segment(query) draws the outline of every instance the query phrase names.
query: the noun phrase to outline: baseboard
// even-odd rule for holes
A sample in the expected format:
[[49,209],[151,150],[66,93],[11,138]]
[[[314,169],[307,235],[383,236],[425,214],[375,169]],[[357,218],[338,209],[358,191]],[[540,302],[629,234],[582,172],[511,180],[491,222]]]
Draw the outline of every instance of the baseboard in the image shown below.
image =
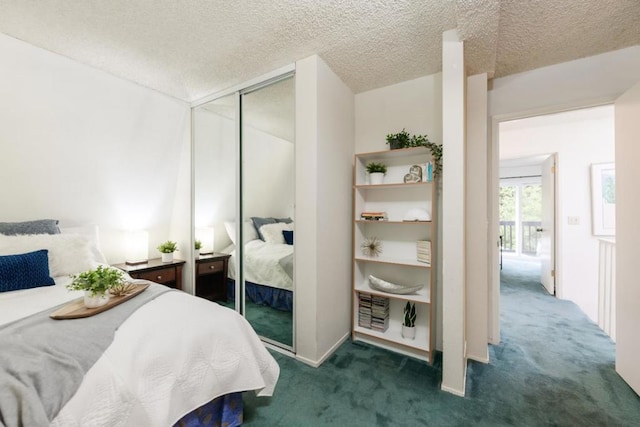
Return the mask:
[[320,359],[316,361],[297,355],[296,354],[296,359],[308,365],[316,368],[320,366],[327,359],[349,338],[351,332],[347,332],[344,336],[335,343]]
[[467,359],[469,360],[473,360],[480,363],[487,364],[490,362],[488,352],[487,350],[486,354],[481,356],[470,354],[467,355]]
[[[465,397],[465,393],[460,391],[456,389],[450,388],[445,386],[441,386],[441,390],[455,395],[461,397]],[[466,385],[466,378],[465,380],[465,387]]]

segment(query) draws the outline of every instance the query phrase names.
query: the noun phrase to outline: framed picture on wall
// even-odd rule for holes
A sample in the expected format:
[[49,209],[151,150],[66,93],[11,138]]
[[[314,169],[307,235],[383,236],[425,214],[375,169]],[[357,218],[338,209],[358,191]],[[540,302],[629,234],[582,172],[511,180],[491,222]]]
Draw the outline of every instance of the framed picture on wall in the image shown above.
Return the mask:
[[591,182],[592,204],[592,233],[596,236],[615,236],[615,163],[591,164]]

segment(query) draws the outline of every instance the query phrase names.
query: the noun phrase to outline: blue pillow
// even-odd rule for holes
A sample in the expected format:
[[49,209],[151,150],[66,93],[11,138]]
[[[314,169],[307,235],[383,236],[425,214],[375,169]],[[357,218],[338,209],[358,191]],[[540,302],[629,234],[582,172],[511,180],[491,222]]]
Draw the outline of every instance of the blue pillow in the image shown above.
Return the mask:
[[282,231],[285,242],[289,245],[293,245],[294,243],[294,238],[293,231],[285,230]]
[[33,252],[23,254],[0,256],[0,292],[26,289],[38,287],[54,285],[54,280],[50,277],[48,259],[48,250],[44,249]]
[[44,234],[60,234],[60,230],[58,226],[58,220],[48,219],[41,219],[43,220],[38,220],[19,222],[0,222],[0,234],[9,235],[21,235]]

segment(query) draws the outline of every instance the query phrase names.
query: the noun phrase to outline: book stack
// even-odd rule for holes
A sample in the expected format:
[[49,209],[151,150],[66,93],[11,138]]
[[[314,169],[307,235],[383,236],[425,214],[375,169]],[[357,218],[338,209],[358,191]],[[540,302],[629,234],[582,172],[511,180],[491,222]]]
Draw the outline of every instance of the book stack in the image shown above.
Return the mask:
[[422,241],[416,241],[417,253],[417,261],[425,263],[429,265],[431,264],[431,242],[426,240]]
[[382,297],[378,296],[371,296],[371,329],[383,332],[387,331],[389,320],[389,298]]
[[380,221],[380,220],[384,221],[388,220],[386,212],[362,212],[361,214],[361,218],[365,220],[375,220]]
[[358,322],[359,326],[367,328],[372,328],[372,295],[363,293],[358,293],[359,303],[359,318]]

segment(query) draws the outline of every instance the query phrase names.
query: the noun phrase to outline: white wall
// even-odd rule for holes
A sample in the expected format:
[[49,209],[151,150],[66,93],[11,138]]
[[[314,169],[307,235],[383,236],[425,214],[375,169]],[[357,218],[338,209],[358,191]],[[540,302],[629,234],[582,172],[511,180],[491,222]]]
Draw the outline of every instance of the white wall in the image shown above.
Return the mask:
[[354,96],[348,88],[317,55],[296,62],[296,215],[298,219],[296,227],[296,296],[296,350],[298,358],[312,365],[319,365],[348,335],[350,330],[351,272],[351,190],[354,130]]
[[616,301],[617,306],[616,323],[616,369],[635,391],[640,395],[640,369],[638,365],[638,355],[640,351],[640,341],[637,336],[640,323],[640,311],[638,306],[640,301],[640,286],[638,286],[638,241],[640,241],[640,228],[637,224],[640,216],[640,200],[637,186],[640,179],[640,170],[637,165],[640,154],[640,146],[637,139],[640,134],[640,82],[617,100],[615,106],[616,162],[616,284],[617,288]]
[[466,155],[465,150],[466,131],[465,127],[466,91],[466,80],[464,64],[464,46],[455,29],[443,32],[443,94],[442,98],[443,124],[442,230],[442,276],[443,368],[441,389],[464,397],[466,380],[465,317],[466,312],[465,291],[465,267],[466,263],[465,250],[465,181],[466,177],[465,162]]
[[[556,224],[557,251],[556,256],[556,284],[558,297],[574,301],[592,320],[597,321],[598,305],[598,238],[592,235],[590,169],[592,163],[614,162],[614,137],[613,106],[609,105],[500,123],[500,156],[503,160],[557,152],[556,177],[557,181],[556,196],[558,202]],[[579,217],[579,225],[568,225],[568,216]]]
[[183,256],[189,252],[189,215],[183,218],[188,209],[174,209],[175,201],[188,200],[189,190],[188,181],[177,179],[189,172],[189,106],[183,102],[9,37],[0,34],[0,56],[4,59],[0,71],[0,115],[3,120],[0,129],[0,168],[3,184],[0,188],[3,222],[47,217],[71,221],[96,223],[100,227],[103,251],[111,263],[124,262],[124,242],[122,230],[145,229],[150,231],[150,257],[159,257],[155,247],[164,240],[177,238]]
[[355,98],[355,152],[360,153],[387,150],[388,146],[386,142],[386,135],[390,133],[397,133],[404,129],[411,134],[426,134],[430,141],[441,143],[442,139],[442,74],[438,73],[357,94]]
[[467,346],[466,353],[468,358],[487,363],[489,359],[488,352],[488,279],[488,258],[486,248],[486,241],[488,237],[488,214],[487,197],[488,193],[487,164],[487,74],[473,75],[467,79],[467,101],[466,110],[467,124],[466,153],[466,179],[465,220],[466,228],[465,243],[466,273],[466,338]]

